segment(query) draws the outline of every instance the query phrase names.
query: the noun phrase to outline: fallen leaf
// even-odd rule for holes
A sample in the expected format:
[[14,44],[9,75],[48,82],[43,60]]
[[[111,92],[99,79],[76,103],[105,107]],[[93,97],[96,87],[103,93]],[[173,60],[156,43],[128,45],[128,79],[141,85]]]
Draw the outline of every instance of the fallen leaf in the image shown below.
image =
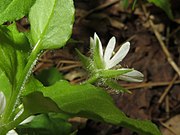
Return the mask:
[[180,135],[180,115],[177,115],[171,118],[171,119],[164,123],[161,124],[165,127],[163,127],[161,129],[161,131],[163,135]]

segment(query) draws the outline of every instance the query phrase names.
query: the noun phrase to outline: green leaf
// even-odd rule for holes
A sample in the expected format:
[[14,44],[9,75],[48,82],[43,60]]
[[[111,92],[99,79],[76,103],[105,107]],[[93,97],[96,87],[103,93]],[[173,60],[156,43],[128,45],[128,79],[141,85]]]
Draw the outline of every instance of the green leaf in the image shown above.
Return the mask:
[[122,70],[115,70],[111,69],[113,70],[100,70],[98,71],[99,75],[103,77],[104,78],[113,78],[121,75],[129,72],[133,70],[132,69]]
[[135,6],[137,2],[137,0],[134,0],[132,7],[132,10],[136,9],[135,8]]
[[16,57],[13,59],[16,59],[16,65],[13,65],[17,67],[16,70],[16,80],[18,80],[22,73],[22,71],[23,71],[29,55],[29,50],[30,52],[31,48],[29,44],[28,40],[24,33],[18,31],[17,27],[15,23],[12,24],[7,27],[9,30],[8,34],[13,43],[10,45],[13,46],[13,49],[16,50]]
[[49,135],[69,135],[71,132],[71,128],[72,128],[71,124],[67,122],[67,120],[61,117],[62,114],[58,115],[60,114],[41,114],[37,116],[29,123],[21,126],[19,126],[19,133],[28,134]]
[[123,6],[126,10],[128,8],[129,4],[129,0],[124,0],[121,2],[123,2]]
[[[0,69],[5,73],[9,80],[11,84],[15,84],[19,76],[20,76],[26,62],[28,53],[26,48],[30,47],[27,44],[27,40],[23,39],[26,37],[17,31],[17,29],[8,29],[5,27],[0,27],[0,40],[1,38],[0,45],[0,59],[1,57],[0,65]],[[27,45],[27,46],[22,47],[21,43],[22,44]],[[15,41],[14,36],[16,36],[16,40]],[[26,49],[26,53],[25,51]],[[20,41],[22,42],[19,42]]]
[[34,76],[30,76],[30,77],[27,81],[25,85],[24,89],[21,94],[22,96],[26,96],[31,93],[36,92],[38,88],[40,88],[44,87],[42,83],[36,79],[35,80]]
[[70,85],[68,82],[64,81],[59,81],[53,85],[45,88],[41,89],[45,97],[49,97],[50,98],[57,104],[59,108],[65,112],[76,115],[77,116],[81,116],[109,123],[123,126],[135,131],[141,134],[146,135],[160,135],[160,133],[156,126],[149,121],[135,120],[127,117],[115,106],[111,97],[104,91],[89,84],[75,85]]
[[13,43],[12,39],[9,34],[10,32],[9,30],[4,27],[0,27],[0,36],[1,40],[0,45],[0,59],[1,57],[0,65],[0,69],[5,73],[9,80],[11,84],[15,83],[14,80],[15,82],[15,77],[16,77],[18,61],[16,60],[18,59],[17,56],[17,52],[15,48],[14,49],[15,44]]
[[25,34],[21,32],[19,32],[17,28],[16,23],[14,23],[12,24],[7,27],[10,31],[9,30],[9,34],[14,44],[14,48],[16,48],[18,50],[22,50],[26,52],[29,52],[31,49],[27,38]]
[[173,16],[170,3],[169,0],[147,0],[150,2],[154,4],[158,7],[159,7],[166,12],[166,13],[170,19],[173,19]]
[[65,112],[78,115],[85,116],[90,118],[99,120],[103,121],[107,121],[116,124],[120,122],[121,121],[113,118],[118,117],[123,118],[125,115],[115,107],[112,98],[104,91],[89,84],[77,85],[71,85],[67,82],[61,80],[53,85],[45,88],[41,89],[45,97],[49,97],[50,98]]
[[0,24],[3,24],[4,22],[17,20],[21,18],[27,14],[30,8],[33,4],[35,0],[22,0],[24,1],[20,0],[0,0]]
[[[11,29],[8,29],[4,26],[0,26],[0,40],[1,38],[0,45],[0,56],[1,60],[0,61],[0,70],[1,74],[0,81],[0,87],[1,91],[3,91],[6,97],[6,98],[7,103],[4,113],[5,116],[9,110],[9,106],[10,106],[14,105],[11,102],[12,96],[12,92],[13,94],[16,92],[17,88],[17,83],[24,69],[24,67],[26,63],[28,53],[26,51],[25,53],[22,47],[21,50],[18,46],[21,44],[16,44],[20,42],[15,42],[14,38],[13,37],[12,35],[17,35],[18,39],[15,41],[21,40],[22,36],[21,34],[16,31],[15,32],[15,28],[12,32]],[[19,38],[18,36],[19,34],[21,35]],[[8,117],[3,117],[6,118]],[[23,43],[22,41],[21,43]]]
[[0,27],[0,40],[1,38],[0,45],[0,59],[1,57],[0,64],[0,69],[5,73],[9,80],[12,85],[14,82],[14,78],[15,80],[14,76],[16,76],[17,67],[16,69],[17,62],[16,51],[13,47],[12,48],[13,43],[10,39],[10,37],[8,35],[8,30],[4,27]]
[[123,120],[125,121],[121,123],[122,126],[130,129],[140,134],[141,135],[161,135],[160,131],[159,130],[155,124],[151,123],[151,121],[145,120],[140,120],[132,119],[127,117]]
[[40,113],[55,112],[60,112],[60,110],[56,104],[56,103],[51,100],[50,98],[46,97],[45,98],[41,92],[34,92],[27,95],[28,96],[23,97],[22,101],[23,101],[24,108],[24,112],[29,115]]
[[70,37],[71,35],[73,22],[74,20],[74,11],[73,0],[36,0],[36,2],[33,6],[30,11],[29,18],[31,26],[30,34],[31,34],[32,41],[32,45],[35,46],[37,43],[40,49],[40,50],[45,49],[52,49],[59,48],[65,45],[65,44]]

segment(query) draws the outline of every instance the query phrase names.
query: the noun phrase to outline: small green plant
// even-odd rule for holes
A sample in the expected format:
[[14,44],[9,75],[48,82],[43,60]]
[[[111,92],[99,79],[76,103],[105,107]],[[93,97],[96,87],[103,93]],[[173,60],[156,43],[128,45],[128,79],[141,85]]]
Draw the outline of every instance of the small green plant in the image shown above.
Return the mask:
[[[74,9],[73,0],[24,0],[23,2],[20,0],[0,0],[1,5],[0,10],[0,78],[0,135],[10,134],[11,133],[16,134],[15,130],[22,133],[21,129],[26,128],[33,129],[33,132],[37,132],[37,134],[54,134],[65,135],[71,134],[71,124],[66,121],[70,118],[77,116],[85,117],[100,121],[122,126],[144,135],[161,135],[156,125],[149,121],[130,119],[116,107],[112,99],[107,93],[106,91],[96,85],[95,82],[101,82],[106,85],[121,92],[129,92],[129,91],[120,86],[116,81],[118,79],[129,81],[141,82],[143,78],[143,74],[133,69],[128,68],[124,68],[116,65],[124,58],[128,52],[131,44],[128,42],[122,45],[118,52],[112,57],[113,52],[115,45],[115,38],[113,37],[109,42],[103,54],[102,45],[99,38],[95,33],[93,40],[91,38],[91,48],[92,56],[89,58],[83,55],[77,50],[80,59],[89,73],[89,79],[81,84],[77,85],[72,85],[68,82],[62,79],[61,74],[54,83],[50,82],[48,86],[43,85],[42,83],[33,76],[32,71],[40,54],[45,50],[55,49],[63,47],[71,36],[72,29],[74,18]],[[30,28],[29,32],[23,33],[18,31],[15,22],[8,26],[2,24],[7,21],[14,21],[23,17],[25,15],[27,15],[30,22]],[[58,74],[58,72],[54,71],[49,74]]]

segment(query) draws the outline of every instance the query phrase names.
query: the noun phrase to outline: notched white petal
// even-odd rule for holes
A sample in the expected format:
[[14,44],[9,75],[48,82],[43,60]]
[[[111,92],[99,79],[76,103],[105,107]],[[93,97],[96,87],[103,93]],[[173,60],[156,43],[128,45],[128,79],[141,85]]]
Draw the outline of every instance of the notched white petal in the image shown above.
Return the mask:
[[112,68],[113,67],[123,60],[123,59],[127,54],[129,51],[130,47],[130,43],[129,42],[125,42],[127,43],[124,43],[113,57],[110,61],[110,67],[108,68]]
[[132,76],[137,77],[135,76],[140,77],[144,77],[144,75],[140,72],[136,70],[132,70],[132,71],[125,74],[128,76]]
[[0,115],[3,113],[6,105],[6,99],[4,94],[1,90],[0,93]]
[[15,121],[22,113],[23,113],[24,109],[23,107],[16,115],[14,118]]
[[99,38],[96,32],[94,34],[94,40],[96,39],[100,39]]
[[32,116],[29,117],[19,124],[22,125],[30,122],[36,117],[32,115]]
[[136,70],[133,70],[133,71],[126,73],[120,76],[119,75],[119,79],[132,82],[142,82],[144,77],[144,75],[140,72]]
[[116,41],[115,37],[112,37],[109,41],[104,53],[104,60],[107,65],[112,55],[113,51],[115,47]]
[[15,130],[11,130],[5,135],[18,135],[16,131]]

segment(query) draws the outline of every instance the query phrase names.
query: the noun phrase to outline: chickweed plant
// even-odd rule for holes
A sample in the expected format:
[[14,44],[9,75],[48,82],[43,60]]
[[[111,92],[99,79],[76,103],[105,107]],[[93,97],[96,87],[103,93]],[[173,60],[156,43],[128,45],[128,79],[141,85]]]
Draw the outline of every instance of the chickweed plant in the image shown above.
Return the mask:
[[[140,134],[149,135],[160,135],[160,132],[156,126],[151,121],[143,120],[138,120],[127,117],[120,109],[115,106],[113,100],[103,88],[96,84],[99,82],[119,92],[131,92],[118,84],[117,80],[121,80],[133,82],[139,82],[143,81],[143,74],[140,72],[132,68],[125,68],[120,65],[120,63],[127,54],[130,48],[130,43],[128,42],[124,43],[117,52],[113,55],[116,42],[114,37],[111,38],[105,50],[104,51],[100,40],[95,32],[94,37],[90,39],[91,52],[91,56],[87,57],[77,50],[78,55],[89,75],[90,78],[80,84],[73,85],[62,78],[58,78],[54,82],[47,86],[40,81],[32,74],[32,70],[36,63],[39,56],[46,50],[57,49],[63,47],[71,36],[74,19],[74,7],[73,0],[0,0],[1,5],[0,10],[0,83],[0,135],[21,134],[48,134],[61,135],[76,134],[72,129],[71,125],[68,121],[69,118],[76,117],[84,117],[98,121],[120,126],[128,128]],[[30,24],[30,30],[27,32],[19,32],[16,25],[15,21],[23,17],[23,16],[27,16]],[[61,74],[55,71],[51,72],[51,76]],[[11,22],[10,25],[4,25],[6,22]]]

